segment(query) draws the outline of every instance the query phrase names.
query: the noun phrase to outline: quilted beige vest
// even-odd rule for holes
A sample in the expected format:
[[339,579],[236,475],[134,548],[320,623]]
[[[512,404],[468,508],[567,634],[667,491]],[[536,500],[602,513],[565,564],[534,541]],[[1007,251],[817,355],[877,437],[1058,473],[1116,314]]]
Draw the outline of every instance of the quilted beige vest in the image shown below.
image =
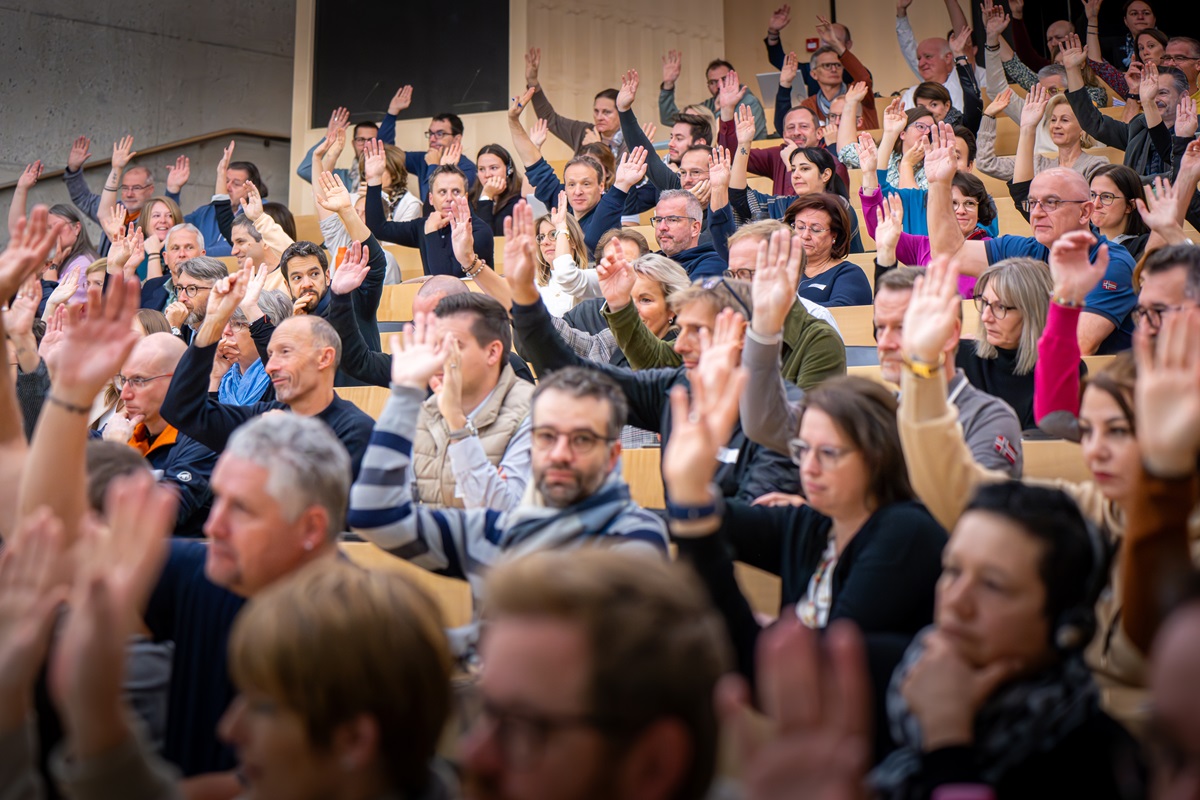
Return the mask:
[[[432,508],[464,508],[462,498],[455,497],[456,485],[448,453],[450,431],[438,408],[436,396],[430,396],[422,405],[413,447],[413,474],[416,486],[415,494],[420,502]],[[510,440],[529,413],[534,386],[516,376],[510,365],[506,362],[495,389],[475,413],[472,420],[479,431],[479,438],[485,453],[492,465],[498,467]]]

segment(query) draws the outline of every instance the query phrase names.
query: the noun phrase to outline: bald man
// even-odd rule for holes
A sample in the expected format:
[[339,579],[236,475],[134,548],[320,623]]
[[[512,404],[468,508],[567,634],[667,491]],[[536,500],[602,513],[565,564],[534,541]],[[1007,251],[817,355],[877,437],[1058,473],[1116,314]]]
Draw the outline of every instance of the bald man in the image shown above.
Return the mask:
[[141,340],[134,348],[117,377],[125,409],[113,416],[104,430],[104,440],[123,442],[140,452],[150,463],[160,479],[178,489],[179,499],[175,536],[198,538],[203,536],[202,528],[211,507],[212,495],[209,482],[217,457],[213,451],[168,423],[160,414],[171,380],[187,348],[180,339],[170,333],[154,333]]
[[[951,139],[951,147],[937,147],[926,163],[926,174],[929,178],[928,211],[930,243],[933,255],[958,256],[963,273],[977,276],[994,263],[1011,257],[1026,256],[1047,262],[1051,244],[1068,232],[1091,230],[1090,217],[1093,209],[1087,179],[1068,168],[1054,168],[1038,174],[1031,182],[1028,201],[1031,236],[1004,235],[987,241],[965,241],[954,215],[951,199],[951,182],[955,169],[942,163],[955,157]],[[1134,326],[1132,311],[1137,301],[1132,278],[1135,261],[1126,249],[1093,230],[1096,240],[1089,253],[1094,264],[1100,245],[1107,245],[1108,263],[1104,279],[1087,295],[1078,326],[1079,345],[1083,354],[1110,354],[1129,349]]]
[[216,283],[210,292],[205,317],[177,368],[162,405],[162,416],[181,430],[220,454],[233,431],[246,421],[264,413],[277,410],[314,417],[326,423],[350,453],[353,475],[357,476],[374,421],[352,403],[334,393],[335,376],[341,359],[342,341],[329,321],[317,315],[299,315],[284,320],[272,331],[265,366],[276,399],[242,406],[223,404],[209,396],[208,387],[217,345],[229,320],[245,296],[245,286],[240,282],[242,272]]

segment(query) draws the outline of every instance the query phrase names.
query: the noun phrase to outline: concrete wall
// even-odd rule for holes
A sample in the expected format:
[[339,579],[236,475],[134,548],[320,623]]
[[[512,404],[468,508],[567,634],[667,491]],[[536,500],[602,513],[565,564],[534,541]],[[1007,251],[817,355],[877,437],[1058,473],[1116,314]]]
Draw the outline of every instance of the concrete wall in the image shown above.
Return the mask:
[[[5,32],[5,47],[0,49],[0,109],[0,131],[4,145],[0,153],[0,184],[14,180],[24,165],[40,157],[49,170],[64,167],[71,140],[80,133],[91,136],[93,158],[110,157],[112,142],[125,132],[135,135],[135,148],[145,148],[227,128],[243,128],[287,135],[290,127],[294,25],[294,0],[207,0],[201,4],[175,0],[135,5],[111,0],[40,0],[21,9],[0,8],[0,29]],[[183,193],[185,212],[208,200],[221,147],[214,144],[155,155],[149,160],[161,187],[165,187],[166,165],[179,152],[192,157],[192,181]],[[261,142],[246,141],[236,156],[259,162],[269,186],[274,181],[280,199],[286,199],[287,144],[264,149]],[[54,179],[36,187],[30,198],[38,202],[69,202],[61,180]],[[100,189],[107,167],[87,175],[95,191]],[[0,208],[7,208],[10,192],[0,193]]]

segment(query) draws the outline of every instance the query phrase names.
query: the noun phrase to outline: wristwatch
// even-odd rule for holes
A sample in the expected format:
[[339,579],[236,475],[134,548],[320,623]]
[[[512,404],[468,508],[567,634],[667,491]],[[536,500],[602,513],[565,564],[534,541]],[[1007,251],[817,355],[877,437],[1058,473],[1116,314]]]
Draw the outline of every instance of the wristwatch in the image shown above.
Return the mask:
[[930,363],[904,356],[904,363],[912,373],[918,377],[927,379],[933,377],[943,366],[945,362],[945,354],[943,351],[939,356],[936,362]]
[[467,419],[464,427],[457,430],[453,430],[449,432],[449,439],[452,441],[460,441],[469,437],[478,436],[478,429],[470,419]]

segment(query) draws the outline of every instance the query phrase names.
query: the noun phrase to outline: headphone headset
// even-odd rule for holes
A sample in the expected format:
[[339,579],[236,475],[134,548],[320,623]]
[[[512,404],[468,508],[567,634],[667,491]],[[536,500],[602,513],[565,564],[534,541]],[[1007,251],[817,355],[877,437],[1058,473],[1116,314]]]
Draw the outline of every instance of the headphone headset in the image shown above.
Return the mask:
[[514,167],[510,164],[507,168],[506,173],[508,176],[512,176],[514,173]]
[[1055,623],[1052,635],[1054,647],[1065,654],[1085,649],[1095,636],[1097,625],[1095,605],[1107,582],[1111,551],[1095,525],[1089,520],[1084,521],[1093,556],[1092,565],[1085,586],[1085,596],[1079,604],[1060,613]]

